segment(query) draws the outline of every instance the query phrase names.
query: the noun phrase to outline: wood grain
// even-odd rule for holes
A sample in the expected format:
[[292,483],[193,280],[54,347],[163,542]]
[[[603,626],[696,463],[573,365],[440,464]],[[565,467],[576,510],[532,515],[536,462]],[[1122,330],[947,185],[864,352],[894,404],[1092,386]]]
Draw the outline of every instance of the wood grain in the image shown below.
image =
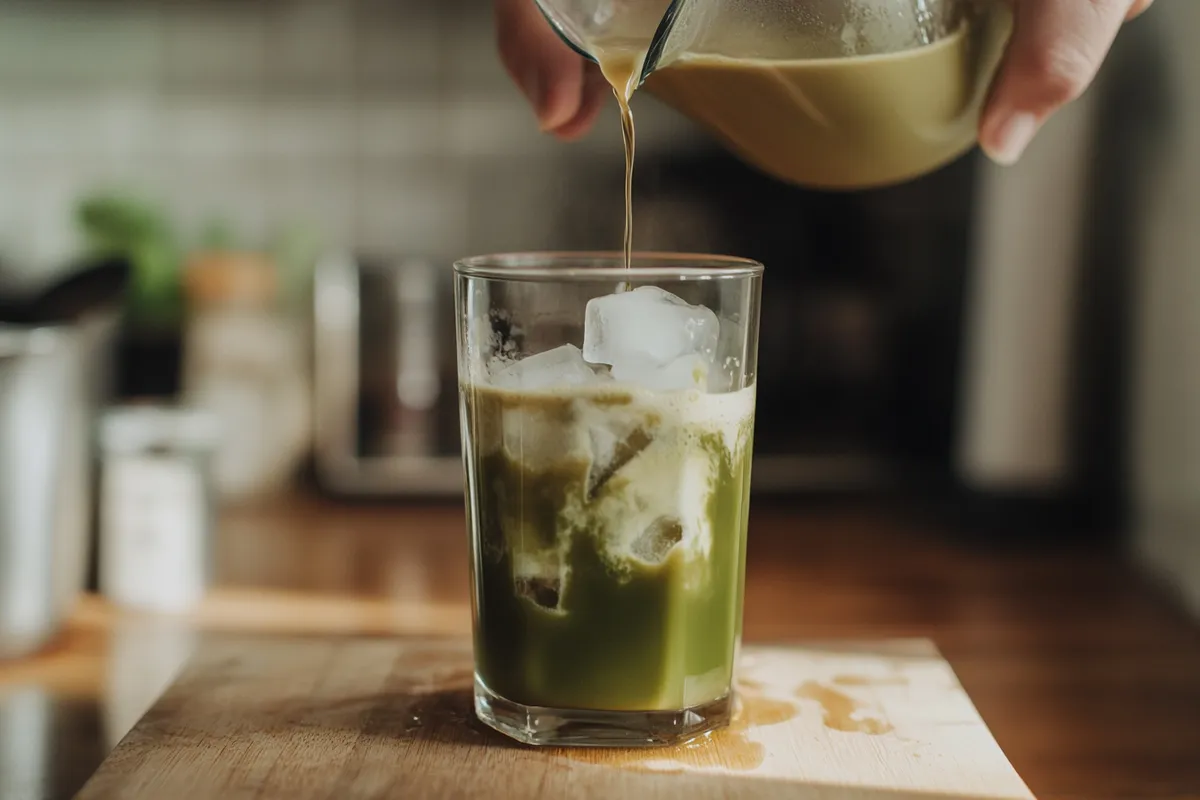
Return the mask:
[[293,799],[411,797],[563,798],[572,797],[705,798],[859,800],[943,800],[948,797],[1026,800],[1032,797],[1001,752],[945,661],[928,642],[835,642],[786,647],[750,647],[743,656],[739,711],[731,727],[686,746],[663,749],[621,750],[538,749],[519,746],[479,724],[471,711],[471,650],[467,640],[267,639],[223,636],[205,641],[180,677],[111,755],[80,794],[80,800],[131,800],[185,796],[194,800],[252,797]]
[[[746,642],[855,638],[872,639],[925,637],[935,641],[1012,763],[1040,800],[1196,800],[1200,795],[1200,629],[1141,577],[1118,551],[1086,547],[985,548],[966,546],[952,530],[897,509],[757,503],[752,508],[745,611]],[[218,552],[220,591],[195,615],[179,623],[198,630],[386,635],[462,634],[470,620],[464,517],[460,505],[344,505],[301,496],[236,511],[221,521]],[[149,684],[129,662],[147,651],[157,663],[178,650],[173,637],[127,629],[124,617],[89,602],[71,631],[43,660],[0,667],[0,693],[41,691],[54,711],[45,725],[42,789],[9,795],[0,774],[0,799],[69,800],[115,742],[108,731],[124,733],[153,697],[162,674]],[[0,726],[7,711],[0,696]]]

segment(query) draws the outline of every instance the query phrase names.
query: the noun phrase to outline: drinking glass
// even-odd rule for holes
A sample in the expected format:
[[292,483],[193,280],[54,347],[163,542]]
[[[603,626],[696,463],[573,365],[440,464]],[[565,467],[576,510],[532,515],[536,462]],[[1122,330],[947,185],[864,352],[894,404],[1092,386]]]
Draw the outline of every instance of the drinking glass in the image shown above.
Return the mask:
[[627,270],[621,253],[531,253],[474,257],[455,263],[456,328],[471,561],[476,713],[483,722],[518,741],[535,745],[646,746],[677,743],[724,725],[731,716],[734,669],[740,645],[762,264],[739,258],[678,254],[636,254]]

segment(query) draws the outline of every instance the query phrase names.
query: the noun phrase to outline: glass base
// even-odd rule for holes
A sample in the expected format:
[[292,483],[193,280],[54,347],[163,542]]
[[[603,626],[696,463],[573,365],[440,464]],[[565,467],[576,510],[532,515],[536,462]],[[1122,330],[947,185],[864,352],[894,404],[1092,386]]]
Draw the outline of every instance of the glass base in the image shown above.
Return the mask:
[[733,703],[731,694],[702,705],[677,711],[608,711],[577,709],[560,709],[526,705],[510,701],[494,693],[476,676],[474,694],[475,713],[483,723],[518,742],[535,746],[633,748],[678,745],[727,725],[732,717]]

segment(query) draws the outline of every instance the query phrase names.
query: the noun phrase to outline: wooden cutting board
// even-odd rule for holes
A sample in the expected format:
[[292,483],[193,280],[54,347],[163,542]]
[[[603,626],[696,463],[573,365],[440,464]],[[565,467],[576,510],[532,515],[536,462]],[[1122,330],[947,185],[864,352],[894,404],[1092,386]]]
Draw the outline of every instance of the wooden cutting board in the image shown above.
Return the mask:
[[745,648],[740,682],[741,706],[734,725],[708,739],[678,748],[634,751],[537,749],[519,746],[479,724],[472,714],[470,644],[462,640],[280,639],[224,636],[205,639],[179,677],[113,752],[78,796],[83,800],[188,798],[194,800],[253,798],[356,800],[367,798],[634,798],[852,800],[946,800],[950,798],[1032,799],[946,663],[929,641],[852,642]]

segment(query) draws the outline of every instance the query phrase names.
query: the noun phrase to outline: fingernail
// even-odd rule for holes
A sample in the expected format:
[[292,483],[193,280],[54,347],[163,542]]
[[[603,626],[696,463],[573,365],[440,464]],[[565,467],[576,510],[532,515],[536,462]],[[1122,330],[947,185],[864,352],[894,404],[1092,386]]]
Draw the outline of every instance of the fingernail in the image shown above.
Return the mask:
[[986,149],[992,160],[1002,165],[1009,166],[1017,162],[1031,141],[1037,129],[1037,121],[1035,116],[1026,112],[1020,112],[1012,115],[1001,125],[991,147]]

